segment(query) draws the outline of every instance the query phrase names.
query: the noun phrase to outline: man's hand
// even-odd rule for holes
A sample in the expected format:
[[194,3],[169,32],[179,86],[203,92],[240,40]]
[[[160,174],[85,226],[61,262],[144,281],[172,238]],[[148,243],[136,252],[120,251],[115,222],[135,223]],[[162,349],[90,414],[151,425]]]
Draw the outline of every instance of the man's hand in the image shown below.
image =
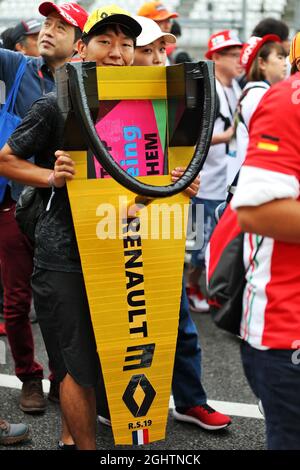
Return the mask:
[[228,143],[229,143],[234,134],[235,130],[233,126],[230,126],[226,131],[216,134],[215,133],[212,137],[211,145],[215,145],[223,143],[227,144]]
[[[189,197],[193,197],[197,195],[200,185],[200,178],[198,175],[196,178],[184,192],[185,195]],[[186,167],[176,167],[171,173],[172,178],[172,182],[176,181],[182,176],[186,169]]]
[[55,152],[56,160],[53,173],[50,177],[49,182],[52,185],[58,188],[62,187],[66,184],[66,180],[71,180],[74,178],[75,170],[75,163],[71,158],[69,154],[64,151],[59,150]]

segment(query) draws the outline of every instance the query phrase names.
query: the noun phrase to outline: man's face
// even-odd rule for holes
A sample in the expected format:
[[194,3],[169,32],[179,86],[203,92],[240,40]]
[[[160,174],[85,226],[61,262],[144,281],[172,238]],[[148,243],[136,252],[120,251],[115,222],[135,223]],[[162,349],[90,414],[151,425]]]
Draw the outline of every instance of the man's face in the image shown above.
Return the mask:
[[50,61],[56,60],[54,61],[64,60],[73,56],[74,46],[75,30],[73,26],[65,22],[57,12],[54,12],[49,14],[44,23],[38,37],[38,46],[41,57],[42,56]]
[[170,33],[172,25],[172,21],[169,19],[165,19],[167,20],[157,21],[156,22],[159,26],[162,32]]
[[233,46],[235,47],[230,47],[223,50],[219,52],[214,53],[212,58],[215,62],[216,71],[219,71],[230,79],[238,77],[243,71],[243,69],[240,63],[240,57],[241,47],[237,46]]
[[165,65],[167,56],[166,51],[166,44],[164,38],[160,38],[153,42],[143,47],[137,47],[135,51],[134,61],[133,65],[138,66],[161,66]]
[[79,41],[78,47],[80,56],[84,61],[95,61],[97,66],[128,66],[132,65],[134,57],[134,43],[133,39],[127,36],[120,30],[115,31],[111,29],[107,29],[104,33],[92,37],[87,46],[83,41]]

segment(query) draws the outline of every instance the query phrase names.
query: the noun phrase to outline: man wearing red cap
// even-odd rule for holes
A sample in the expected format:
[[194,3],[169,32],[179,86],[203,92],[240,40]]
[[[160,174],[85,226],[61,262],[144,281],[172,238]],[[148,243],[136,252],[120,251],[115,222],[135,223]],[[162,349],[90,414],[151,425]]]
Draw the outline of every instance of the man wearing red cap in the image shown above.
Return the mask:
[[55,69],[61,66],[73,56],[76,51],[76,42],[80,39],[82,30],[87,19],[87,14],[85,10],[76,3],[66,3],[61,5],[57,5],[52,2],[45,2],[40,5],[39,10],[42,15],[46,17],[44,24],[39,36],[38,44],[40,53],[53,73],[55,73]]
[[[31,287],[30,283],[33,266],[33,253],[32,248],[28,241],[20,231],[14,217],[14,207],[22,188],[19,184],[11,182],[7,185],[4,199],[0,205],[0,259],[4,292],[4,313],[7,335],[15,363],[16,374],[23,383],[20,402],[20,408],[26,413],[44,412],[46,405],[42,389],[43,368],[34,358],[34,348],[32,332],[29,320],[29,314],[31,302]],[[13,112],[18,117],[23,118],[33,102],[44,94],[53,90],[55,69],[70,59],[76,51],[76,44],[87,18],[85,10],[75,3],[68,3],[57,5],[51,2],[45,2],[40,5],[39,10],[46,18],[39,35],[38,42],[40,58],[26,57],[26,66],[24,74],[21,80]],[[21,53],[0,49],[0,79],[5,83],[7,97],[12,86],[20,64],[24,57]],[[54,382],[51,382],[51,393],[54,389]]]
[[191,310],[198,312],[208,311],[209,307],[199,288],[199,279],[205,268],[205,249],[215,225],[215,219],[214,214],[216,207],[226,199],[228,144],[233,134],[233,118],[240,93],[240,89],[235,79],[242,71],[240,63],[240,52],[242,44],[234,31],[226,30],[212,35],[208,42],[208,49],[204,57],[215,62],[216,87],[218,99],[218,109],[211,146],[203,168],[200,174],[201,182],[200,188],[194,202],[204,206],[204,227],[197,227],[204,232],[204,243],[202,249],[192,251],[191,268],[188,279],[188,294]]
[[170,33],[172,24],[171,19],[177,18],[179,15],[175,12],[170,12],[161,2],[157,1],[151,1],[153,2],[148,2],[143,5],[139,10],[137,14],[151,19],[155,21],[159,26],[163,32]]

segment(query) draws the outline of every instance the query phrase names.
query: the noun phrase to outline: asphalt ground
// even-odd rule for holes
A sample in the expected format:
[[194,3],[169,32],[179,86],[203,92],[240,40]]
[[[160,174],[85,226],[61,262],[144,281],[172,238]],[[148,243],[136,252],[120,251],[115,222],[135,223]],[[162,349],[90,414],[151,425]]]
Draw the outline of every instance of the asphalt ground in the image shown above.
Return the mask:
[[[198,328],[203,357],[202,367],[203,371],[202,382],[207,393],[209,400],[224,402],[225,409],[232,403],[239,411],[239,404],[257,405],[257,400],[250,389],[244,376],[241,364],[238,339],[216,328],[208,314],[193,314],[193,318]],[[265,450],[265,430],[264,421],[257,412],[257,417],[232,416],[232,425],[227,429],[216,432],[205,431],[196,426],[175,421],[170,410],[165,440],[137,448],[147,450],[189,450],[193,451],[208,450]],[[18,402],[20,390],[6,386],[0,375],[0,416],[11,422],[27,422],[31,428],[31,439],[22,445],[5,447],[1,446],[0,450],[11,450],[15,449],[30,450],[56,450],[60,429],[59,406],[48,401],[47,410],[43,415],[32,415],[24,414],[18,407]],[[99,423],[97,427],[97,450],[112,450],[131,449],[133,447],[115,446],[111,429]],[[36,348],[36,358],[45,366],[45,377],[48,373],[47,358],[38,324],[34,324],[33,329]],[[14,375],[14,365],[9,352],[6,365],[0,365],[0,374],[4,377]]]

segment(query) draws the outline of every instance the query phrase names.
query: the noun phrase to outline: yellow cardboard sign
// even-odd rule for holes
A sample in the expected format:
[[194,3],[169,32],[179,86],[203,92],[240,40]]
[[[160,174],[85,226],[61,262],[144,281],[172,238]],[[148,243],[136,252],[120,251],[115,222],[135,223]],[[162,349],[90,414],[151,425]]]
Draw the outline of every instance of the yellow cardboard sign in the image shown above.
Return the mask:
[[[167,419],[177,335],[182,284],[185,244],[185,237],[189,199],[182,194],[168,198],[154,201],[132,216],[128,216],[127,209],[134,203],[136,195],[121,186],[112,179],[86,179],[86,152],[70,152],[76,163],[76,179],[68,184],[68,191],[96,341],[101,362],[111,417],[115,444],[143,444],[164,439]],[[141,177],[149,184],[166,185],[170,183],[170,176]]]
[[97,67],[97,84],[99,100],[128,100],[145,99],[149,100],[156,99],[167,99],[166,67],[132,66],[130,67],[118,67],[117,74],[113,67]]

